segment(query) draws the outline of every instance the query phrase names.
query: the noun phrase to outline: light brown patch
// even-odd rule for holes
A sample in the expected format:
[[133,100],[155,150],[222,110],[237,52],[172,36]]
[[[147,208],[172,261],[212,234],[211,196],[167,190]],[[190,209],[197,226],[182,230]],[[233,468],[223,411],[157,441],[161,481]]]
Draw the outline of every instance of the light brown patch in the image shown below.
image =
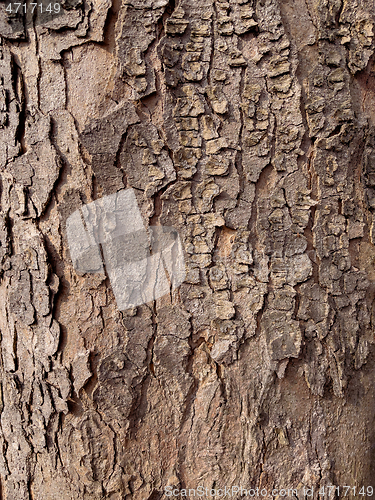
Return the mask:
[[225,226],[221,229],[217,244],[217,255],[222,258],[228,258],[231,253],[233,244],[235,239],[236,231]]
[[375,281],[375,247],[373,244],[366,242],[361,242],[360,246],[359,255],[359,265],[361,270],[365,270],[367,274],[368,279],[371,281]]

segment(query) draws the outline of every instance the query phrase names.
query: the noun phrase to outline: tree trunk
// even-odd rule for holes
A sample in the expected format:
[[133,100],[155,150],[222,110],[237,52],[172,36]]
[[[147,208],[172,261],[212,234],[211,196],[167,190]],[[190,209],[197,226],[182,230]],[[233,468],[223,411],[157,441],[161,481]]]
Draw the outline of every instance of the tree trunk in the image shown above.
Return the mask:
[[[33,14],[29,2],[15,15],[15,4],[0,3],[0,144],[1,198],[0,231],[1,429],[1,498],[8,500],[147,500],[193,495],[214,498],[271,498],[325,499],[345,496],[368,498],[375,483],[374,319],[375,273],[375,129],[374,2],[367,0],[115,0],[66,0],[50,5],[44,0]],[[133,188],[144,225],[176,228],[182,243],[187,274],[182,285],[155,299],[120,311],[108,270],[76,265],[67,228],[72,213],[124,189]]]

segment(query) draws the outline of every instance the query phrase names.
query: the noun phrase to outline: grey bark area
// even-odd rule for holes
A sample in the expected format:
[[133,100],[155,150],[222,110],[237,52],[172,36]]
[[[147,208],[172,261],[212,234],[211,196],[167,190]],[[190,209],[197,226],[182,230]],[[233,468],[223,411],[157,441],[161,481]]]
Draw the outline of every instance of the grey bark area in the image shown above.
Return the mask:
[[[347,499],[357,498],[360,487],[374,486],[375,455],[374,346],[375,248],[375,102],[374,3],[370,0],[86,0],[62,0],[60,14],[51,20],[32,17],[20,21],[8,15],[5,2],[0,3],[0,326],[1,336],[0,497],[5,500],[154,500],[167,498],[165,488],[265,488],[270,500],[272,488],[296,488],[295,498],[304,499],[303,488],[314,488],[315,500],[321,487],[351,485]],[[81,206],[125,188],[134,188],[145,225],[174,226],[183,241],[187,273],[182,286],[153,302],[120,313],[107,275],[75,271],[66,236],[66,219]]]

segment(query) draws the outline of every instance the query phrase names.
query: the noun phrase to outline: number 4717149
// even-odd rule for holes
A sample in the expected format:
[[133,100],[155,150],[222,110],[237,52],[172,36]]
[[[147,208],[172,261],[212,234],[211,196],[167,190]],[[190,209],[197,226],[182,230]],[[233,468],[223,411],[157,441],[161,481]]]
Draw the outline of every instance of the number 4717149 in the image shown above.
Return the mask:
[[344,497],[349,495],[354,496],[373,496],[373,487],[369,485],[366,489],[364,485],[360,488],[345,486],[340,487],[330,485],[332,486],[322,486],[319,491],[319,495],[323,496],[327,495],[329,499],[332,494],[336,493],[338,497],[342,496]]
[[53,3],[55,4],[50,3],[46,5],[35,3],[28,3],[30,4],[23,3],[19,3],[15,2],[9,4],[6,8],[6,12],[11,13],[25,13],[29,11],[33,13],[36,9],[37,12],[54,14],[59,14],[61,7],[59,3]]

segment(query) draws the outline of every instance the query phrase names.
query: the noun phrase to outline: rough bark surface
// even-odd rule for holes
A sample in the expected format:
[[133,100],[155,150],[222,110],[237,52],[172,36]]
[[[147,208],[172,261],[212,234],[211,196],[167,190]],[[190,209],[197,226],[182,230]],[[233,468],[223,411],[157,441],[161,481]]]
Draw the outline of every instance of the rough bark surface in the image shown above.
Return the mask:
[[[374,1],[363,0],[112,0],[62,0],[62,13],[51,20],[9,16],[4,0],[0,5],[0,257],[1,403],[0,454],[1,498],[8,500],[166,499],[164,488],[229,487],[298,488],[298,500],[303,499],[303,486],[317,489],[328,485],[373,486],[375,465],[374,335],[375,259],[375,128]],[[185,248],[187,276],[182,286],[170,295],[128,311],[118,312],[109,281],[104,274],[82,274],[73,269],[66,237],[66,219],[83,204],[128,187],[135,188],[145,224],[177,227]]]

